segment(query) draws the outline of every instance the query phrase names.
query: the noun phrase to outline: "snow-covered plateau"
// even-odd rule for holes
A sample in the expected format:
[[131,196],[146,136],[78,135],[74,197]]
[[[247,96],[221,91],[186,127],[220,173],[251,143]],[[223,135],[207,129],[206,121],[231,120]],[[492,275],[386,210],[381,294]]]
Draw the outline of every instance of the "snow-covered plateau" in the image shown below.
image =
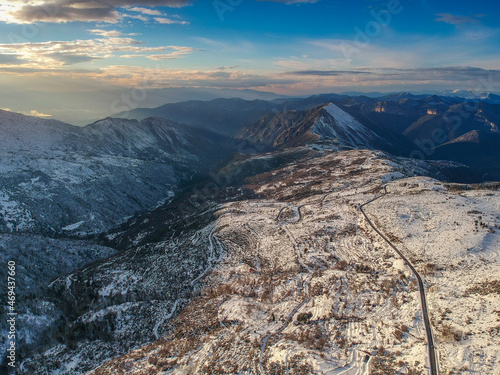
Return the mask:
[[128,244],[121,253],[53,281],[47,289],[60,312],[70,308],[74,315],[54,325],[54,331],[63,333],[64,338],[46,343],[44,351],[25,360],[20,374],[318,374],[429,374],[429,358],[417,280],[399,255],[374,231],[360,212],[360,205],[381,196],[364,208],[370,220],[410,261],[423,279],[441,374],[500,374],[497,364],[500,356],[499,311],[500,196],[494,187],[450,184],[426,176],[435,168],[424,162],[390,156],[380,151],[354,150],[339,152],[311,151],[298,161],[247,178],[241,188],[217,202],[196,203],[196,212],[180,218],[171,213],[177,209],[171,204],[131,220],[128,228],[115,231],[109,238],[112,243]]

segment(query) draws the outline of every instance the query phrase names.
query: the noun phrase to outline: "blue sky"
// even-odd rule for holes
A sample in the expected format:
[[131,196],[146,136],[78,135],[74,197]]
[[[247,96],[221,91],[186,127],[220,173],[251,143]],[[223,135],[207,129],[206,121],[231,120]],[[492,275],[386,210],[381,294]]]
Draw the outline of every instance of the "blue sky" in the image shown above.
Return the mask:
[[[77,117],[95,117],[112,111],[109,104],[120,90],[173,88],[234,89],[251,89],[289,95],[306,95],[327,92],[358,91],[411,91],[457,89],[500,91],[500,4],[490,1],[366,0],[351,2],[328,0],[92,0],[11,0],[0,4],[0,51],[1,107],[23,112],[69,119],[71,112]],[[138,100],[138,104],[148,105],[148,101]]]

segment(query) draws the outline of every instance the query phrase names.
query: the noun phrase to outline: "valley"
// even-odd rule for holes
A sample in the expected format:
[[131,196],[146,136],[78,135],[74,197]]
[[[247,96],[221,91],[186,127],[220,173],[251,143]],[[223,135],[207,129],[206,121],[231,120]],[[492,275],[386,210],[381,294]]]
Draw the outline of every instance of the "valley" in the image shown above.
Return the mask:
[[[498,374],[499,338],[498,270],[500,231],[498,183],[478,180],[478,169],[454,161],[410,159],[411,143],[402,132],[380,124],[367,120],[363,99],[341,98],[312,107],[267,114],[230,136],[157,117],[134,120],[108,118],[82,128],[4,112],[0,128],[3,132],[0,255],[6,261],[15,256],[20,264],[19,316],[20,374],[341,374],[447,374],[478,373]],[[401,112],[406,104],[385,104],[379,101],[376,107],[385,114],[396,105]],[[311,97],[296,107],[324,99]]]
[[[460,368],[481,368],[494,374],[498,353],[490,332],[496,332],[498,303],[494,292],[468,292],[472,285],[468,279],[452,293],[448,291],[451,285],[439,283],[443,273],[454,274],[457,281],[470,272],[496,275],[499,234],[483,230],[466,244],[459,242],[464,229],[475,231],[473,220],[463,221],[460,228],[447,219],[455,216],[455,190],[434,179],[417,176],[428,172],[426,164],[408,159],[395,159],[379,152],[351,150],[336,153],[320,152],[297,163],[249,178],[245,188],[254,190],[256,197],[250,200],[241,195],[237,200],[199,208],[203,213],[180,231],[172,221],[163,223],[171,228],[162,241],[147,244],[147,235],[137,235],[135,244],[119,256],[56,281],[51,287],[64,293],[94,296],[95,302],[67,327],[72,331],[77,327],[87,333],[72,346],[60,345],[23,363],[27,373],[37,373],[42,368],[53,373],[85,373],[95,366],[91,374],[222,373],[308,373],[329,374],[428,373],[428,354],[417,280],[401,258],[370,227],[359,210],[360,205],[378,196],[382,186],[387,186],[388,193],[365,207],[366,212],[381,231],[399,246],[424,279],[441,373],[452,373]],[[466,293],[469,306],[483,306],[470,319],[482,318],[478,328],[469,333],[463,320],[453,318],[453,327],[447,323],[448,314],[463,314],[456,306]],[[486,216],[490,202],[498,203],[498,196],[480,188],[469,196]],[[140,348],[121,347],[127,353],[103,364],[96,354],[118,349],[116,340],[141,344]],[[412,250],[421,237],[446,232],[446,242],[426,239],[426,252]],[[110,320],[114,322],[106,339],[90,329]],[[407,214],[413,221],[410,234],[398,232],[404,228],[397,220],[406,220]],[[474,257],[469,255],[468,246],[483,244],[487,237],[487,245]],[[430,215],[426,197],[443,202]],[[399,202],[409,197],[416,203],[408,209]],[[449,253],[440,247],[450,244],[458,250]],[[429,233],[429,226],[437,226],[436,230]]]
[[500,34],[498,1],[443,1],[213,0],[6,0],[0,8],[0,281],[0,375],[500,375]]

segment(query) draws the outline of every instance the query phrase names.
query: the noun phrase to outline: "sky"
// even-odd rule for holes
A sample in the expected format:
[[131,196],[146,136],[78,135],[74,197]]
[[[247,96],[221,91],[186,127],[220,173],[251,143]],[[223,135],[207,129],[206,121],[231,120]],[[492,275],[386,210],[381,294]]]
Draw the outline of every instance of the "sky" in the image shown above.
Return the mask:
[[[160,105],[165,91],[184,92],[209,91],[238,96],[237,90],[256,90],[290,96],[305,96],[319,93],[357,91],[361,92],[430,91],[461,89],[499,92],[500,88],[500,5],[497,1],[363,0],[354,1],[318,0],[11,0],[0,3],[0,108],[48,118],[55,118],[75,123],[107,116],[125,109]],[[167,98],[175,102],[175,94]]]

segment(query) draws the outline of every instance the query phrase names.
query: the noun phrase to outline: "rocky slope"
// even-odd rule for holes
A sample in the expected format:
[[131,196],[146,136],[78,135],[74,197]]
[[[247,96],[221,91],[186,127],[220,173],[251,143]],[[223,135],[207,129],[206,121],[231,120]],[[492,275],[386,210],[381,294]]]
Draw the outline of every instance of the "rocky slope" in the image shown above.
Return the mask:
[[[170,104],[161,107],[136,109],[116,116],[125,115],[130,118],[143,119],[149,116],[160,116],[232,136],[244,134],[255,140],[265,141],[260,146],[259,151],[272,149],[274,141],[281,148],[286,145],[303,144],[316,139],[308,130],[310,125],[303,125],[314,117],[311,112],[327,103],[332,103],[353,117],[364,127],[381,138],[384,142],[377,142],[377,147],[395,154],[429,160],[438,160],[443,156],[436,148],[471,131],[478,131],[498,134],[500,121],[500,102],[495,94],[469,91],[462,93],[457,91],[439,93],[432,95],[426,94],[416,95],[406,92],[375,96],[327,94],[316,95],[305,98],[282,98],[269,101],[247,101],[240,99],[219,99],[207,102],[193,101]],[[478,176],[484,176],[484,180],[499,178],[500,169],[496,163],[475,163],[477,156],[473,153],[460,159],[476,169]],[[455,158],[455,153],[448,153],[444,158]],[[487,142],[482,145],[487,150],[492,150]],[[281,128],[280,135],[273,134]],[[359,137],[355,143],[359,145]],[[361,144],[366,145],[366,139]]]
[[397,150],[398,146],[394,145],[387,139],[368,128],[336,105],[329,103],[307,111],[294,110],[265,116],[246,128],[239,134],[238,138],[246,140],[252,144],[259,145],[264,151],[268,151],[304,145],[314,143],[329,143],[335,145],[340,149],[364,148]]
[[[18,342],[20,356],[35,351],[64,334],[53,329],[73,314],[80,303],[73,298],[67,305],[61,306],[59,297],[39,298],[45,294],[45,289],[54,279],[117,253],[116,249],[99,245],[89,237],[115,226],[140,211],[152,209],[172,199],[182,184],[191,180],[196,174],[205,174],[232,152],[231,140],[211,132],[157,118],[141,120],[105,119],[82,128],[56,121],[40,119],[0,110],[0,259],[5,265],[9,261],[16,261]],[[2,324],[0,346],[5,353],[7,332]],[[0,271],[2,279],[7,279],[7,267]],[[6,309],[1,309],[0,318],[6,322]],[[6,293],[1,300],[7,306]],[[88,240],[67,239],[84,237]]]
[[[138,216],[108,235],[109,244],[122,249],[120,254],[56,280],[48,286],[46,293],[55,303],[58,313],[67,317],[53,326],[43,352],[24,360],[22,374],[81,374],[240,373],[244,374],[267,373],[395,373],[400,370],[423,374],[426,370],[426,350],[416,281],[401,260],[376,235],[361,218],[357,206],[380,193],[380,187],[386,183],[391,194],[380,203],[411,197],[417,192],[425,200],[426,194],[443,194],[439,232],[453,216],[447,215],[454,206],[444,185],[436,180],[415,177],[407,182],[404,178],[428,174],[435,168],[426,163],[393,157],[377,151],[355,150],[338,152],[316,151],[310,146],[299,162],[294,161],[249,178],[240,186],[219,186],[217,198],[200,196],[202,185],[179,197],[168,205]],[[475,369],[491,370],[497,354],[493,343],[481,358],[473,356]],[[481,232],[473,239],[495,254],[498,235]],[[432,319],[440,345],[449,336],[441,320]],[[416,257],[408,253],[418,270],[427,270],[428,256]],[[397,227],[386,226],[374,206],[369,212],[385,231],[392,233]],[[496,267],[494,259],[486,263],[477,258],[471,258],[473,268]],[[453,265],[440,261],[444,268],[460,273],[461,268],[452,268],[461,261],[454,252]],[[426,233],[426,222],[412,226],[412,233]],[[396,215],[406,215],[404,208],[390,203]],[[498,304],[491,299],[486,314],[492,314]],[[476,330],[477,340],[487,340],[488,334],[482,332]],[[498,198],[479,192],[477,200]],[[430,300],[438,298],[431,289]],[[437,350],[450,350],[443,344]],[[409,190],[399,193],[407,185]]]
[[486,130],[479,131],[473,130],[453,140],[445,143],[435,148],[434,157],[442,159],[455,160],[469,165],[485,172],[483,178],[486,180],[500,180],[500,132],[494,132]]
[[227,99],[220,98],[209,101],[205,101],[193,100],[185,102],[167,104],[154,108],[139,108],[113,115],[113,117],[121,118],[121,117],[141,120],[153,116],[166,118],[223,134],[231,136],[235,135],[245,126],[250,124],[263,115],[274,112],[282,111],[283,106],[272,101],[258,100],[246,100],[235,98]]
[[0,111],[0,232],[26,232],[48,234],[78,234],[97,233],[107,229],[140,210],[151,208],[171,197],[182,181],[186,181],[199,171],[205,171],[228,155],[231,150],[231,143],[223,137],[210,132],[175,123],[166,119],[150,118],[142,121],[117,119],[106,119],[82,128],[54,121],[41,119]]
[[[360,214],[360,205],[382,194],[384,185],[389,193],[365,208],[375,224],[400,248],[424,278],[440,365],[448,373],[471,371],[495,374],[499,353],[497,313],[499,226],[497,185],[477,186],[441,183],[472,174],[468,169],[451,162],[428,162],[392,156],[374,148],[401,151],[397,129],[364,118],[364,111],[397,111],[413,105],[417,114],[440,99],[435,97],[415,98],[407,95],[403,98],[385,98],[384,106],[372,107],[375,99],[335,98],[343,103],[266,115],[244,131],[237,142],[211,132],[156,117],[142,120],[105,119],[83,128],[0,111],[0,220],[0,258],[18,260],[19,281],[27,285],[19,288],[19,374],[247,374],[339,374],[426,373],[428,364],[417,282],[399,256],[381,240]],[[483,142],[484,133],[472,131],[441,146],[443,151]],[[490,120],[493,106],[474,119],[496,131]],[[239,152],[221,169],[208,170],[229,155],[235,145]],[[101,233],[93,242],[59,238]],[[312,97],[298,106],[324,99]],[[192,178],[201,171],[207,178]]]

